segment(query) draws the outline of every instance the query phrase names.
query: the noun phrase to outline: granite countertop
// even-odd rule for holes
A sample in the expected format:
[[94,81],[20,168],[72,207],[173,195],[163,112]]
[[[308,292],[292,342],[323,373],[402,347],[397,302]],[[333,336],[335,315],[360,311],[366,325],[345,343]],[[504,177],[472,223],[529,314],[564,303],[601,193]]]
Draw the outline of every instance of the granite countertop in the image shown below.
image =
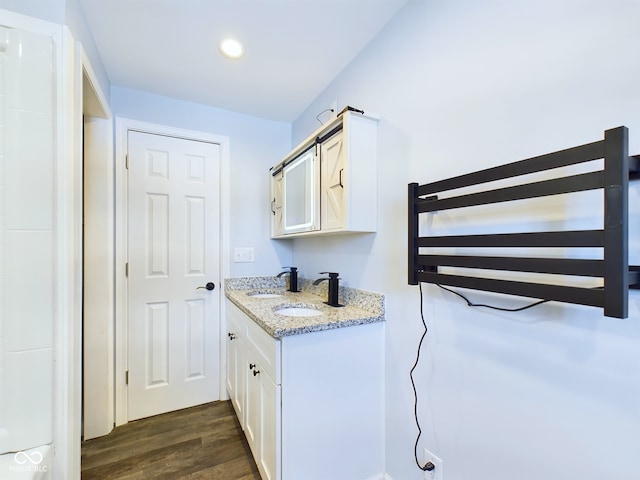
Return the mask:
[[[372,323],[384,321],[384,296],[380,294],[346,287],[339,287],[339,300],[345,307],[332,307],[325,304],[327,284],[323,282],[317,286],[313,286],[311,281],[299,278],[298,285],[301,292],[295,293],[286,290],[284,280],[271,277],[245,277],[225,279],[225,296],[268,333],[275,338]],[[294,317],[278,314],[276,310],[290,306],[313,308],[321,311],[321,315],[306,317]],[[269,293],[282,295],[274,298],[257,298],[250,295],[257,293]]]

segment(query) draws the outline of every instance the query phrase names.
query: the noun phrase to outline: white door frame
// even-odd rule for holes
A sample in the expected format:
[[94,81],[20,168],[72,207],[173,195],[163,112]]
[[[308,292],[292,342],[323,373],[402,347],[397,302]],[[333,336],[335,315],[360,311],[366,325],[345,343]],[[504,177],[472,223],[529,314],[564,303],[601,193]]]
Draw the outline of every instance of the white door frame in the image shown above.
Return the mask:
[[[125,381],[125,372],[127,368],[127,327],[128,323],[127,312],[127,280],[125,274],[125,264],[127,260],[127,174],[125,165],[127,150],[127,136],[129,129],[152,134],[176,137],[191,140],[220,144],[220,254],[219,263],[221,267],[220,288],[224,288],[224,278],[228,278],[230,269],[229,258],[229,230],[230,226],[229,215],[229,137],[218,135],[116,117],[116,142],[115,173],[116,177],[115,204],[116,225],[115,272],[116,315],[115,320],[115,424],[120,425],[127,423],[127,389]],[[225,366],[226,345],[222,333],[225,327],[224,314],[224,301],[221,297],[220,306],[220,393],[223,397],[226,391]]]
[[114,426],[114,395],[113,391],[114,363],[114,271],[114,221],[113,124],[112,115],[107,101],[88,58],[78,41],[76,50],[81,53],[81,64],[76,72],[78,85],[82,92],[82,108],[84,129],[77,133],[83,139],[83,173],[84,193],[83,198],[84,220],[83,263],[83,382],[83,436],[85,440],[108,434]]

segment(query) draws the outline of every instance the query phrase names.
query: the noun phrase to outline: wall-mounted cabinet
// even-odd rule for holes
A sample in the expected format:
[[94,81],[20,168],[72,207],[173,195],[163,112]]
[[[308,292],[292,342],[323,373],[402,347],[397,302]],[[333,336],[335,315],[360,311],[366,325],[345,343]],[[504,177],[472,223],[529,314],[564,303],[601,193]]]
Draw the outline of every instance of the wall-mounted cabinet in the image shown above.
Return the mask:
[[348,110],[320,128],[299,145],[280,162],[271,169],[271,238],[283,238],[307,235],[323,235],[354,232],[375,232],[377,228],[377,117]]

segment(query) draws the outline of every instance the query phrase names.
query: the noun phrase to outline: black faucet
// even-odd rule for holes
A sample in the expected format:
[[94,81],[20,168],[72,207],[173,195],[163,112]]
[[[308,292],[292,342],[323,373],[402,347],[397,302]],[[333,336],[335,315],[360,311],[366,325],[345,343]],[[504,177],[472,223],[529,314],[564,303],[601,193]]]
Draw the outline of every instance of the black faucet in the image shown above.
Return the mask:
[[282,267],[290,270],[286,270],[278,274],[277,277],[280,277],[285,274],[289,274],[289,287],[288,291],[293,292],[299,292],[297,284],[298,282],[297,267]]
[[320,272],[320,274],[327,274],[330,276],[327,278],[320,278],[314,281],[312,285],[317,285],[323,281],[328,279],[328,302],[323,302],[330,306],[337,307],[343,307],[344,305],[340,304],[338,300],[339,279],[338,276],[340,274],[333,272]]

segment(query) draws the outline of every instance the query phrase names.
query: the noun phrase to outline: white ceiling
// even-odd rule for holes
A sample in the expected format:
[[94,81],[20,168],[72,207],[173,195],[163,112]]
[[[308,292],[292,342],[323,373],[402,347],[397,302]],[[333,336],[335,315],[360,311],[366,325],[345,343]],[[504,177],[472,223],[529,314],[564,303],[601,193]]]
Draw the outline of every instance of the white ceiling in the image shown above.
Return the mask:
[[[408,0],[79,0],[112,85],[132,88],[280,121],[294,121],[348,63],[361,51]],[[225,36],[233,36],[245,45],[245,56],[240,60],[228,60],[218,53],[218,43]]]

